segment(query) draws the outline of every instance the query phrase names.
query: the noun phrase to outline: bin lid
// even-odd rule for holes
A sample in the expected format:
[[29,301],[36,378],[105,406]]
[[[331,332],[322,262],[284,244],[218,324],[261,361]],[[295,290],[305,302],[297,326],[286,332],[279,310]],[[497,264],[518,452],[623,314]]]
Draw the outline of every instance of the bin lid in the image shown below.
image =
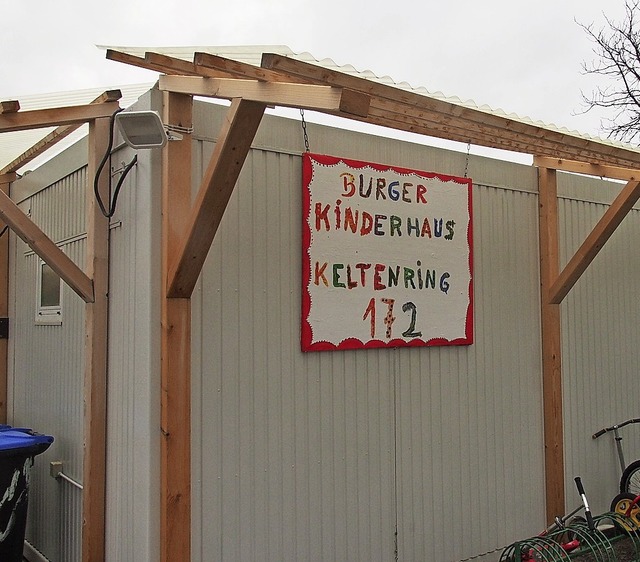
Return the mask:
[[50,444],[54,441],[54,437],[37,433],[30,430],[20,429],[4,429],[0,429],[0,451],[23,448],[27,448],[39,445]]

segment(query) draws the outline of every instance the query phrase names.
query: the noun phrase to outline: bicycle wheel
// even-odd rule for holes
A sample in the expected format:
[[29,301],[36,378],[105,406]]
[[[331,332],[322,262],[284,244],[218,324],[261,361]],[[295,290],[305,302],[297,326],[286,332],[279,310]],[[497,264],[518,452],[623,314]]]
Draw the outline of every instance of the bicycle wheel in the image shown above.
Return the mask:
[[626,533],[634,532],[638,530],[638,526],[640,514],[640,509],[637,505],[632,508],[628,517],[626,516],[626,512],[633,503],[636,497],[633,493],[622,492],[613,499],[610,506],[610,511],[621,517],[615,519],[615,523]]
[[636,495],[640,495],[640,460],[636,460],[626,467],[622,475],[620,482],[620,493],[630,493]]

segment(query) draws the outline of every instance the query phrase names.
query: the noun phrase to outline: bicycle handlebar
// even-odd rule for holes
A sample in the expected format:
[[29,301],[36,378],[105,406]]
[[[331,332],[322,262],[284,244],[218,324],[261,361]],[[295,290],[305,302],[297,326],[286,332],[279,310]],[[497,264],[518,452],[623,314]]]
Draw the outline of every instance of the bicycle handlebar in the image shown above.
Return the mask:
[[592,439],[595,439],[601,436],[610,431],[614,431],[615,430],[623,427],[629,424],[636,423],[640,423],[640,418],[633,418],[623,422],[610,427],[603,428],[592,435]]
[[574,478],[575,483],[583,504],[585,512],[585,517],[586,517],[589,530],[594,531],[595,529],[595,524],[589,507],[583,485],[580,476]]

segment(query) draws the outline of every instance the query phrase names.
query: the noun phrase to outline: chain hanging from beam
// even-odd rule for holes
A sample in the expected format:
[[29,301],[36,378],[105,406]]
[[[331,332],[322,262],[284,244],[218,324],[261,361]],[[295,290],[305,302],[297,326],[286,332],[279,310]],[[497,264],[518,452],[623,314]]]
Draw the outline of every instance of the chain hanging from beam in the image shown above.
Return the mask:
[[305,152],[310,152],[309,139],[308,137],[307,126],[304,115],[304,109],[300,108],[301,120],[301,124],[302,128],[305,147]]
[[468,141],[467,146],[467,150],[466,154],[464,172],[464,176],[462,177],[466,178],[468,177],[468,173],[469,159],[470,153],[471,143],[472,142]]

